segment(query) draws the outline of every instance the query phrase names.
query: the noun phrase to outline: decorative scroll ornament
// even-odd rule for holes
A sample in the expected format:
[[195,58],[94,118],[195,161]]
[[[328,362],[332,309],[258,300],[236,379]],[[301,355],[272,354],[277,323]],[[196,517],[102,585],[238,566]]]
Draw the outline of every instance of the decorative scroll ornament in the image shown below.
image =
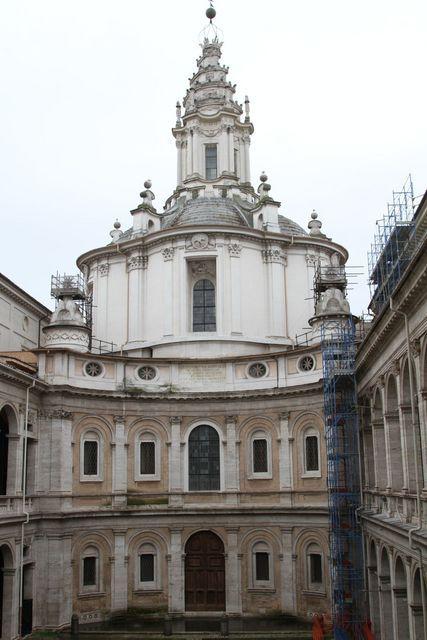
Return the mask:
[[169,248],[165,248],[162,252],[163,257],[165,262],[173,260],[175,249],[172,247],[167,247]]
[[229,253],[231,257],[240,257],[241,252],[242,248],[240,244],[236,243],[230,243],[228,246]]
[[198,233],[186,238],[186,250],[192,250],[196,251],[215,248],[216,244],[215,238],[204,233]]

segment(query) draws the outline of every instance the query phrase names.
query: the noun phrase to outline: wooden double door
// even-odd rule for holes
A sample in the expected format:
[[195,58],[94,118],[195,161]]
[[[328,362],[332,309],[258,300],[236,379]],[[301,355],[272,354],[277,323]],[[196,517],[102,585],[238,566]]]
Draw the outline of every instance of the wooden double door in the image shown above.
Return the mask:
[[225,611],[225,565],[224,546],[220,538],[211,531],[202,531],[191,536],[186,545],[185,550],[185,605],[186,611]]

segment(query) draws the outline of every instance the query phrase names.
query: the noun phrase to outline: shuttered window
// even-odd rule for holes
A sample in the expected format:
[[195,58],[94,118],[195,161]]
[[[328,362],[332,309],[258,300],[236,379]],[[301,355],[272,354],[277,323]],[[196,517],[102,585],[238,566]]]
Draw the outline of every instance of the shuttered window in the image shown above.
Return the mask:
[[88,556],[83,559],[83,586],[96,586],[97,580],[97,556]]
[[98,442],[95,440],[86,440],[84,443],[84,475],[89,476],[94,476],[98,475]]
[[310,569],[310,582],[313,584],[320,584],[323,582],[322,567],[322,558],[320,554],[311,553],[309,557]]
[[142,441],[140,444],[140,471],[141,475],[154,475],[156,472],[155,449],[155,442],[147,441]]
[[317,436],[307,436],[305,439],[305,453],[306,467],[306,471],[319,471],[319,461],[318,440]]
[[269,554],[266,552],[255,552],[255,577],[256,581],[263,581],[267,582],[270,580],[269,561]]
[[153,554],[145,553],[140,555],[140,582],[154,582],[155,578],[154,561],[155,558]]
[[267,440],[258,438],[253,440],[252,447],[253,445],[253,473],[268,473],[268,451]]

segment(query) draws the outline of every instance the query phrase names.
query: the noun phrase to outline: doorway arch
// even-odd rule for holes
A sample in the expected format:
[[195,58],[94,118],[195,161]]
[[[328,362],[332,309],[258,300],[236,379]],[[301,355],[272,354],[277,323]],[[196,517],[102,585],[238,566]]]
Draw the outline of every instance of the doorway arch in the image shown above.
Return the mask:
[[185,547],[185,611],[225,611],[225,562],[224,545],[221,539],[211,531],[201,531],[192,535],[188,540]]

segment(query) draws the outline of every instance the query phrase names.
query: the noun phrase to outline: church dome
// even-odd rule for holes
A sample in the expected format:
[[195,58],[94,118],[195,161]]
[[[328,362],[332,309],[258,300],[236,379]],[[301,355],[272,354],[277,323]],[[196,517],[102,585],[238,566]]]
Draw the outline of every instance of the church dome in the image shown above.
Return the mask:
[[220,225],[240,227],[250,227],[249,221],[241,210],[234,202],[227,198],[206,198],[202,197],[194,200],[189,200],[181,208],[178,204],[175,211],[162,216],[162,228],[204,225]]
[[306,231],[296,222],[284,216],[280,215],[279,214],[278,218],[280,230],[283,233],[289,235],[300,235],[302,236],[307,235]]
[[[187,201],[183,206],[177,205],[166,214],[162,215],[161,228],[165,229],[188,226],[201,226],[206,225],[243,227],[247,228],[253,226],[252,215],[252,211],[242,207],[228,198],[210,198],[203,197]],[[303,236],[307,234],[301,226],[289,218],[278,215],[280,232],[285,234],[294,236],[296,235]]]

